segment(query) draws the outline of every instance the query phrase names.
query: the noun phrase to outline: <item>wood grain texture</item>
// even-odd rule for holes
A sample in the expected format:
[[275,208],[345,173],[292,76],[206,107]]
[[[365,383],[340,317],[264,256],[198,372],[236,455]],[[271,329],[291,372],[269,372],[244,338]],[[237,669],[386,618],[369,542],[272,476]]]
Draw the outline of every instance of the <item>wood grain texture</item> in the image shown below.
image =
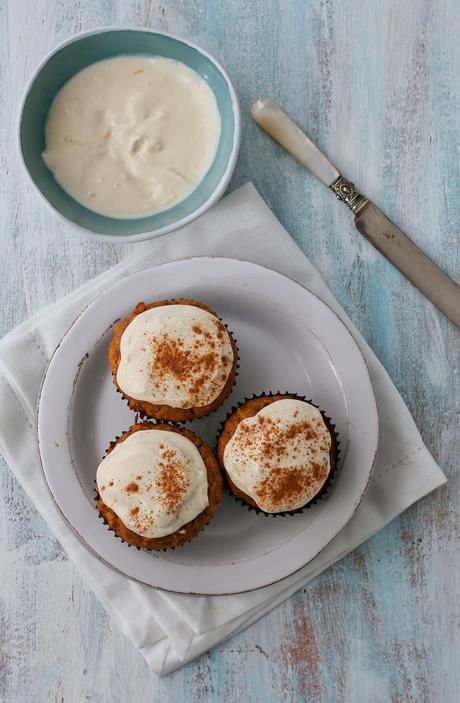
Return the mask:
[[111,24],[141,25],[172,31],[207,47],[227,65],[241,99],[244,120],[241,154],[231,188],[252,180],[283,223],[316,266],[384,364],[409,407],[431,452],[450,478],[449,485],[426,498],[257,624],[164,680],[157,680],[89,591],[4,464],[0,468],[0,700],[10,703],[148,701],[246,702],[385,702],[452,703],[458,700],[460,635],[458,520],[459,486],[455,471],[459,453],[459,333],[354,230],[349,212],[251,123],[248,110],[254,98],[269,95],[280,102],[339,167],[454,278],[459,275],[459,191],[460,12],[456,0],[307,1],[203,0],[155,2],[151,0],[0,0],[0,20],[0,218],[1,334],[117,261],[127,248],[81,239],[49,213],[32,190],[20,166],[15,143],[17,108],[26,80],[45,53],[59,41],[80,30]]

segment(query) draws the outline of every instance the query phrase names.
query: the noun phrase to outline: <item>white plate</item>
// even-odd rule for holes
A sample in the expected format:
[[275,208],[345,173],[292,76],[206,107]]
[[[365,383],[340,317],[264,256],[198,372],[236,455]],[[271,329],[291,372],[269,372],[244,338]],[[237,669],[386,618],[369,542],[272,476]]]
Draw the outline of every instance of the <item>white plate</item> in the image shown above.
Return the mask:
[[[122,280],[97,297],[76,320],[56,350],[45,375],[38,407],[38,437],[43,469],[52,494],[64,517],[90,548],[113,568],[143,583],[182,593],[217,594],[242,592],[271,584],[300,569],[318,554],[348,522],[362,498],[370,478],[376,454],[378,429],[376,405],[366,365],[353,337],[332,310],[309,291],[279,273],[248,262],[219,258],[196,258],[172,262],[138,272]],[[129,547],[105,527],[95,508],[95,471],[110,441],[131,425],[135,417],[114,387],[107,361],[107,351],[113,322],[128,313],[137,302],[181,297],[199,299],[215,309],[234,332],[240,351],[240,371],[234,391],[226,404],[211,416],[188,424],[214,447],[217,430],[231,407],[245,397],[265,391],[297,392],[316,402],[335,421],[341,442],[341,469],[328,499],[293,517],[266,517],[245,509],[229,496],[208,527],[193,541],[173,551],[150,552]]]

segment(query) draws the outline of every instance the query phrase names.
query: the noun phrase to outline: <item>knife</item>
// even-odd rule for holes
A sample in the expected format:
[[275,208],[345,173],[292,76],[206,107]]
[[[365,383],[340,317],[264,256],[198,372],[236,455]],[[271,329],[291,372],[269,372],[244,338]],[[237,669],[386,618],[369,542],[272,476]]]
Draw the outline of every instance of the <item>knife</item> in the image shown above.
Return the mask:
[[359,193],[355,185],[342,176],[336,168],[319,150],[282,108],[272,100],[266,99],[254,102],[251,109],[251,114],[255,122],[261,127],[324,184],[330,188],[339,200],[347,204],[355,214],[355,225],[359,232],[370,242],[453,323],[460,328],[460,287],[452,280],[379,209],[366,197]]

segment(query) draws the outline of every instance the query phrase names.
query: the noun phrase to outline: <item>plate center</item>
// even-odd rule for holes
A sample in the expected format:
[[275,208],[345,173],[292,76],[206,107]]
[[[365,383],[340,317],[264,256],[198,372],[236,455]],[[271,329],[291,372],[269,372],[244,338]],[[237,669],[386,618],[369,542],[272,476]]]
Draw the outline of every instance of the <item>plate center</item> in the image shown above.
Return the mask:
[[[217,286],[212,289],[196,284],[181,291],[181,295],[202,301],[217,311],[235,335],[239,349],[241,365],[235,388],[223,407],[208,417],[186,425],[204,438],[214,450],[219,427],[233,406],[244,399],[266,391],[295,392],[309,398],[334,418],[343,448],[347,446],[347,410],[342,384],[328,352],[305,322],[300,321],[289,309],[276,303],[270,298],[231,287]],[[107,360],[107,351],[111,336],[110,329],[97,342],[82,361],[75,376],[72,399],[68,421],[68,439],[73,468],[88,499],[94,505],[96,469],[109,443],[133,424],[135,416],[115,388]],[[267,517],[244,508],[230,496],[226,496],[223,506],[200,536],[180,549],[157,554],[157,558],[177,563],[205,567],[243,562],[274,552],[313,522],[321,510],[321,503],[295,516],[281,517]],[[121,313],[130,312],[131,306]]]

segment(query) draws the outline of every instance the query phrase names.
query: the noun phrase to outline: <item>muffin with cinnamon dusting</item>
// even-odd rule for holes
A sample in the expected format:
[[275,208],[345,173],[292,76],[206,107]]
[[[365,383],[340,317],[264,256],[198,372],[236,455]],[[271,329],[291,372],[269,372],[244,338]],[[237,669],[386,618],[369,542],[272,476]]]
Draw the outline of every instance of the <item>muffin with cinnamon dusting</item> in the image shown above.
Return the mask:
[[167,425],[142,422],[135,424],[112,443],[97,470],[98,511],[115,534],[129,544],[139,548],[154,549],[174,548],[187,542],[197,535],[210,520],[221,504],[223,495],[222,479],[217,460],[210,448],[195,433]]
[[231,334],[212,309],[198,301],[181,299],[169,301],[157,301],[149,304],[139,303],[129,315],[115,325],[114,334],[109,350],[109,361],[116,386],[127,400],[129,407],[143,416],[170,421],[186,421],[209,414],[220,406],[231,392],[236,379],[238,355],[236,344]]
[[307,506],[324,494],[336,467],[338,455],[338,445],[334,427],[324,413],[304,399],[293,394],[261,395],[245,402],[232,412],[226,421],[219,439],[217,452],[220,465],[232,493],[250,507],[268,514],[293,513]]

